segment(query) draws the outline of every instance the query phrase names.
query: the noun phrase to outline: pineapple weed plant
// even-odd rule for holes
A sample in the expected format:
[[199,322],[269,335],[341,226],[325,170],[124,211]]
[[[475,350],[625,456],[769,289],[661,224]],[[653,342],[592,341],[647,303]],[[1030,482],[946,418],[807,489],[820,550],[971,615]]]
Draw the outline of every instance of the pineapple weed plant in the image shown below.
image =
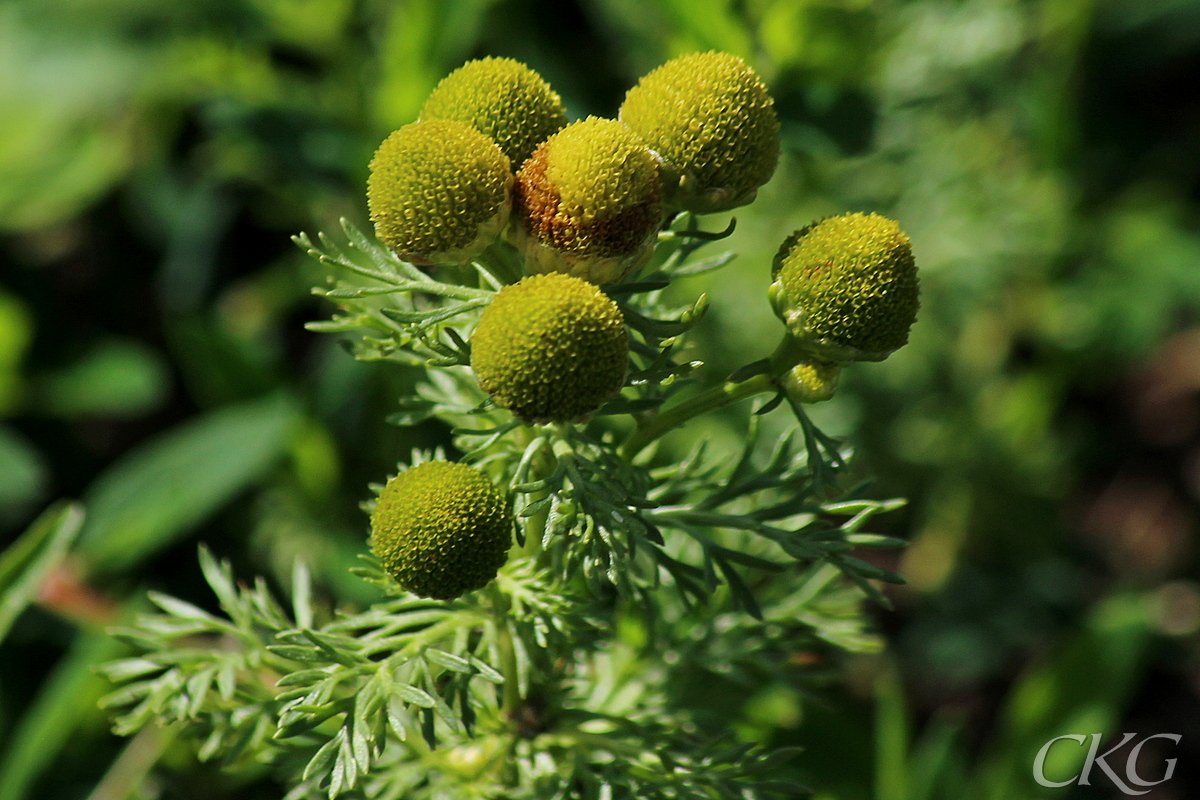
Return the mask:
[[[704,317],[705,297],[676,309],[663,296],[673,281],[722,267],[732,253],[701,257],[700,250],[732,232],[705,233],[697,217],[749,204],[775,169],[780,141],[772,100],[756,74],[736,56],[707,53],[683,56],[651,72],[628,92],[617,121],[592,117],[569,124],[559,97],[533,70],[505,58],[469,62],[437,85],[417,120],[388,136],[372,160],[367,199],[378,242],[344,222],[345,241],[296,239],[329,270],[329,284],[316,290],[340,310],[311,328],[345,335],[356,357],[418,367],[423,377],[392,420],[406,426],[434,417],[451,426],[459,458],[416,451],[369,503],[372,553],[360,571],[385,597],[365,610],[328,613],[313,602],[306,570],[298,564],[287,608],[261,581],[246,586],[204,549],[200,564],[225,616],[155,593],[158,612],[117,631],[139,654],[102,667],[118,688],[105,699],[123,735],[150,725],[172,726],[198,744],[200,758],[267,766],[290,788],[286,798],[760,798],[797,796],[804,790],[784,779],[788,751],[773,751],[703,727],[671,695],[671,683],[686,666],[751,684],[757,675],[800,685],[806,647],[871,647],[858,606],[864,595],[882,600],[872,581],[898,578],[850,554],[856,547],[900,544],[863,530],[870,517],[899,503],[866,499],[848,482],[847,451],[812,424],[802,404],[828,399],[845,364],[882,359],[905,342],[917,310],[917,279],[909,242],[894,222],[876,215],[850,214],[817,221],[783,242],[764,296],[784,323],[776,350],[709,388],[692,389],[700,363],[681,357],[686,335]],[[697,415],[758,395],[740,457],[708,453],[702,440],[680,461],[658,456],[657,441]],[[784,403],[795,415],[791,431],[771,447],[759,437],[759,415]]]

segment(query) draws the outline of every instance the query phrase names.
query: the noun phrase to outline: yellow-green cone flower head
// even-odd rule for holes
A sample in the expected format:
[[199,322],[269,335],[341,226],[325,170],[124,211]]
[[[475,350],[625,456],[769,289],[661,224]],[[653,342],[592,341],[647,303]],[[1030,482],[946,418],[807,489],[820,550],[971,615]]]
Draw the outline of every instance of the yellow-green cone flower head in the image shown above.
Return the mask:
[[784,242],[774,261],[774,278],[769,294],[773,307],[803,348],[821,360],[842,363],[857,360],[881,360],[906,343],[919,306],[918,276],[909,240],[895,221],[875,214],[853,213],[827,218],[794,233]]
[[486,586],[505,562],[511,542],[511,514],[506,502],[486,475],[471,465],[432,460],[400,473],[385,485],[371,517],[371,548],[387,572],[406,590],[423,597],[447,600]]
[[471,340],[471,365],[482,387],[500,407],[507,408],[524,421],[532,423],[567,422],[585,418],[618,393],[624,383],[629,346],[622,313],[615,303],[590,282],[561,273],[528,276],[516,284],[504,287],[485,310]]
[[663,160],[664,188],[669,206],[698,213],[709,213],[731,209],[753,202],[759,187],[767,182],[775,171],[779,154],[779,126],[772,98],[755,71],[741,59],[728,53],[708,52],[685,55],[665,63],[642,78],[627,94],[618,117],[636,131]]
[[525,65],[512,59],[490,57],[468,62],[442,80],[427,99],[420,113],[420,119],[449,119],[469,124],[493,140],[510,159],[514,169],[518,169],[540,143],[567,124],[566,111],[559,96],[540,75]]
[[429,120],[409,124],[392,133],[379,147],[371,163],[368,184],[368,207],[378,238],[405,259],[417,264],[464,264],[477,256],[498,237],[510,217],[513,176],[509,160],[491,140],[465,123],[446,120]]
[[781,386],[792,400],[802,403],[815,403],[830,399],[835,392],[842,367],[828,362],[814,361],[800,363],[790,369],[781,380]]
[[591,117],[569,125],[542,144],[519,170],[514,197],[514,223],[509,234],[514,245],[524,254],[530,272],[571,274],[597,284],[614,283],[644,264],[653,251],[663,215],[658,161],[636,134],[619,121]]

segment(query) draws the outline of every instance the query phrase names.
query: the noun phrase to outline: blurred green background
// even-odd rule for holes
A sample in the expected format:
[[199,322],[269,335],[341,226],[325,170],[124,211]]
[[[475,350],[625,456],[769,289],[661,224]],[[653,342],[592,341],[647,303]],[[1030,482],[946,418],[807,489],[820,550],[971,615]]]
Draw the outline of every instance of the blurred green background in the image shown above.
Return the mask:
[[[1121,797],[1097,771],[1090,788],[1040,789],[1029,779],[1034,752],[1058,733],[1182,733],[1180,747],[1147,751],[1143,776],[1162,776],[1162,757],[1179,757],[1175,777],[1146,796],[1166,800],[1200,794],[1200,587],[1194,546],[1200,491],[1200,0],[248,0],[0,0],[0,546],[9,545],[54,498],[82,498],[88,518],[54,509],[32,533],[72,557],[47,560],[22,596],[34,605],[0,613],[0,800],[138,797],[281,798],[268,771],[225,775],[171,749],[145,782],[147,743],[113,738],[95,701],[105,687],[89,666],[117,652],[104,633],[155,587],[207,605],[194,554],[202,539],[243,573],[283,577],[302,553],[331,597],[353,602],[368,597],[346,570],[362,547],[366,520],[356,505],[408,450],[446,442],[439,428],[399,429],[383,421],[414,377],[393,365],[360,364],[302,324],[328,313],[308,293],[320,277],[288,236],[364,220],[366,163],[381,138],[413,117],[434,82],[469,57],[504,54],[529,63],[561,92],[573,117],[615,114],[626,87],[670,56],[703,48],[745,56],[772,87],[784,130],[781,168],[753,206],[738,210],[732,266],[679,288],[710,291],[714,306],[696,347],[712,379],[770,350],[780,330],[764,299],[771,255],[787,233],[825,214],[872,209],[897,218],[912,238],[923,280],[923,308],[910,345],[885,362],[848,369],[838,398],[813,410],[829,431],[848,436],[878,480],[878,496],[908,495],[910,506],[885,524],[913,544],[889,563],[910,581],[872,614],[889,643],[886,655],[849,657],[807,688],[703,676],[714,698],[729,697],[722,723],[746,737],[807,748],[795,767],[824,800],[903,800]],[[734,414],[691,429],[729,443],[740,434]],[[0,561],[0,590],[33,558],[11,548]],[[1070,764],[1050,764],[1049,777],[1070,777]]]

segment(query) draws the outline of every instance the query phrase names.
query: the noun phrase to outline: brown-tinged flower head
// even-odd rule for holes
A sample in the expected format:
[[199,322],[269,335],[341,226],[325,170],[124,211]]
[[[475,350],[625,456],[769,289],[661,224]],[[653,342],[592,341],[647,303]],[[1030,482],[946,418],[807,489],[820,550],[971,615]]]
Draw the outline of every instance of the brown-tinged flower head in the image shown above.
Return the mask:
[[511,542],[511,515],[507,502],[484,473],[471,465],[433,460],[414,467],[390,479],[381,492],[371,518],[371,548],[387,572],[406,590],[423,597],[447,600],[487,585],[505,562]]
[[875,214],[851,213],[824,219],[788,236],[773,261],[774,280],[768,293],[776,312],[805,349],[823,360],[842,363],[854,360],[881,360],[906,343],[919,306],[918,276],[909,240],[895,221]]
[[464,264],[477,256],[497,238],[509,219],[513,178],[509,160],[495,143],[468,124],[449,120],[427,120],[409,124],[392,133],[379,147],[371,163],[368,184],[368,207],[378,238],[405,259],[418,264]]
[[469,124],[495,141],[517,169],[532,153],[535,147],[567,124],[567,115],[560,97],[539,74],[520,62],[507,58],[488,57],[469,61],[442,80],[427,99],[420,113],[420,119],[451,119]]
[[528,276],[516,284],[504,287],[484,312],[471,339],[471,365],[482,387],[500,407],[507,408],[526,422],[536,423],[576,421],[591,414],[619,392],[624,383],[628,353],[628,339],[621,310],[592,283],[561,273]]
[[529,271],[537,273],[562,272],[599,284],[616,282],[643,264],[652,253],[663,216],[658,161],[634,132],[618,121],[592,117],[569,125],[540,145],[519,171],[514,196],[514,223],[508,235],[527,259]]
[[779,153],[779,128],[773,101],[759,77],[742,59],[725,52],[691,53],[669,61],[643,77],[627,94],[618,117],[633,129],[663,159],[664,191],[670,207],[701,213],[723,211],[753,202],[759,187],[767,182],[775,171]]

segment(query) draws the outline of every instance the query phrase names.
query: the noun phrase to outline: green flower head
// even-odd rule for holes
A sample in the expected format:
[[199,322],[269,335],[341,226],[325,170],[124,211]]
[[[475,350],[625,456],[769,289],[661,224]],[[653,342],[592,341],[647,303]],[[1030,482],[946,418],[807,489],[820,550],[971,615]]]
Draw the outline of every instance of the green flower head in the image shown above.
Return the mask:
[[574,421],[587,417],[620,391],[626,374],[628,340],[621,311],[614,302],[591,283],[562,273],[530,276],[516,284],[504,287],[484,312],[471,340],[471,365],[482,387],[498,405],[507,408],[526,422],[537,423]]
[[384,486],[371,517],[371,548],[387,572],[406,590],[423,597],[447,600],[486,586],[505,562],[511,542],[511,515],[507,504],[485,473],[470,465],[432,460],[400,473]]
[[779,127],[772,99],[756,73],[742,59],[726,53],[710,52],[685,55],[667,62],[642,78],[627,94],[620,111],[620,119],[641,136],[663,160],[664,188],[670,206],[698,213],[723,211],[753,202],[759,186],[765,184],[773,174],[779,157]]
[[477,256],[495,240],[509,219],[513,178],[509,160],[491,140],[465,123],[446,120],[429,120],[409,124],[392,133],[379,147],[370,165],[368,184],[368,206],[377,237],[403,258],[417,264],[464,264]]
[[559,96],[540,75],[525,65],[512,59],[490,57],[468,62],[441,81],[426,101],[420,113],[420,119],[446,119],[467,123],[492,139],[510,159],[514,169],[519,168],[540,143],[567,124],[566,112]]
[[518,174],[514,200],[515,223],[509,232],[514,244],[526,257],[530,271],[538,273],[560,272],[576,276],[597,284],[616,282],[643,264],[652,253],[663,216],[658,161],[636,134],[619,121],[591,117],[568,126],[540,145]]
[[824,219],[792,234],[783,244],[773,262],[774,279],[769,294],[776,312],[805,349],[820,359],[840,363],[855,360],[881,360],[906,343],[920,303],[917,272],[909,240],[895,221],[875,214],[853,213]]
[[800,363],[790,369],[779,382],[789,398],[797,402],[810,403],[820,402],[831,398],[836,390],[842,367],[840,365],[819,361]]

